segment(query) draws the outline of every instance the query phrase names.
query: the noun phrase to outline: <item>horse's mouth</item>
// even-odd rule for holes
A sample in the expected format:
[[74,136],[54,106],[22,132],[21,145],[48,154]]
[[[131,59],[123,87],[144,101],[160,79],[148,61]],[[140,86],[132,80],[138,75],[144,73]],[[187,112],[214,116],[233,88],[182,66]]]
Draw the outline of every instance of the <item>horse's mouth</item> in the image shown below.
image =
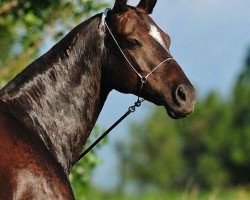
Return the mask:
[[168,115],[172,118],[175,119],[180,119],[185,118],[188,114],[181,113],[177,113],[171,110],[167,110]]
[[192,106],[189,108],[185,107],[187,108],[172,108],[168,106],[165,106],[165,108],[169,116],[174,119],[181,119],[186,117],[192,113],[194,109],[194,106]]

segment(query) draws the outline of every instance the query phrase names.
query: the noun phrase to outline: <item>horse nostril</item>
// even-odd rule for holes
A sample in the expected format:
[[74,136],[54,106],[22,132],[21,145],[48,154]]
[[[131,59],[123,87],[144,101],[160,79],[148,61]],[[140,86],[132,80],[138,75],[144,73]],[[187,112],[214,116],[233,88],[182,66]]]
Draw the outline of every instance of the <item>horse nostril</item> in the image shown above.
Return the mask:
[[175,109],[175,115],[176,113],[180,116],[187,116],[187,115],[192,113],[194,109],[195,100],[196,98],[194,85],[193,87],[192,85],[188,83],[186,84],[182,84],[173,90],[173,103],[176,104],[172,107]]
[[187,95],[183,87],[184,86],[179,86],[177,89],[177,100],[180,101],[184,101],[185,103],[187,96]]

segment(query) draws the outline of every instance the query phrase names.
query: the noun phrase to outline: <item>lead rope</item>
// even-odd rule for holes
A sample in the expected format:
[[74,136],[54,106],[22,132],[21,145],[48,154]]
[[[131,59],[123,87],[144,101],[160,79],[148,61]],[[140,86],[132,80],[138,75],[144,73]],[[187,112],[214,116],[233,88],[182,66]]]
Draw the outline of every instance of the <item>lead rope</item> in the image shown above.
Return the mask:
[[108,30],[113,39],[123,56],[131,67],[136,73],[140,78],[141,82],[141,85],[138,94],[137,99],[138,100],[134,102],[134,105],[130,106],[125,114],[118,119],[115,123],[100,136],[82,153],[81,154],[78,159],[77,162],[80,160],[96,146],[102,140],[119,124],[128,116],[136,111],[136,108],[139,108],[141,105],[145,100],[142,98],[141,97],[141,93],[143,88],[146,83],[149,76],[158,68],[163,64],[168,61],[173,59],[174,60],[172,57],[167,59],[163,61],[159,64],[145,76],[142,76],[134,67],[126,56],[116,39],[106,22],[105,19],[107,16],[107,14],[110,9],[108,8],[106,8],[103,13],[102,16],[101,22],[102,26],[105,26]]

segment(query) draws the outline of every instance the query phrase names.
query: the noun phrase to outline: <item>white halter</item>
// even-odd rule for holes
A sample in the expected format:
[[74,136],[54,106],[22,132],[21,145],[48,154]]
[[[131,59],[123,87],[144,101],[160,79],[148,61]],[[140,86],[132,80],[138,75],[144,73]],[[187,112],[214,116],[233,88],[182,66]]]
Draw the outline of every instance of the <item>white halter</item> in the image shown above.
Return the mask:
[[106,26],[108,30],[116,44],[122,54],[128,63],[131,67],[136,73],[140,78],[142,82],[142,84],[146,83],[147,80],[150,75],[163,64],[169,61],[170,60],[174,60],[174,58],[170,57],[172,58],[167,58],[167,59],[163,61],[159,64],[145,76],[142,76],[135,68],[131,63],[121,48],[115,37],[111,31],[105,20],[107,16],[109,10],[110,12],[110,9],[108,8],[106,8],[103,12],[101,22],[102,26]]

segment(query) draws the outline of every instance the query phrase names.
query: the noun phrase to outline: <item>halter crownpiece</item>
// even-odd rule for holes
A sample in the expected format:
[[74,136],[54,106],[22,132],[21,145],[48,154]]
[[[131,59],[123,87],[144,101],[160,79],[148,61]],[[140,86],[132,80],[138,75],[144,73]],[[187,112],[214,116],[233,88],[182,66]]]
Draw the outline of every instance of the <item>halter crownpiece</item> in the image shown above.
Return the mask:
[[109,8],[107,8],[103,11],[101,21],[102,26],[105,26],[105,20],[109,11],[112,9]]

